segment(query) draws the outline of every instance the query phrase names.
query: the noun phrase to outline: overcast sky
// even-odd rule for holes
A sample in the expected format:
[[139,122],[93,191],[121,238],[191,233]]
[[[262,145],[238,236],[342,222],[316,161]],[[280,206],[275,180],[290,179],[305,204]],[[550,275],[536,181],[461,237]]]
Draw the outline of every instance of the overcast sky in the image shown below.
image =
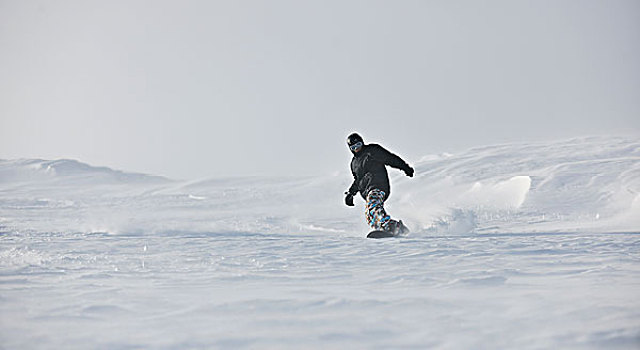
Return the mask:
[[349,132],[359,131],[367,141],[380,143],[412,163],[422,155],[460,151],[470,147],[509,142],[545,140],[602,134],[640,136],[640,1],[601,0],[549,1],[299,1],[181,1],[66,1],[0,0],[0,158],[74,158],[91,164],[186,179],[219,176],[256,175],[308,175],[347,172],[350,155],[344,141]]

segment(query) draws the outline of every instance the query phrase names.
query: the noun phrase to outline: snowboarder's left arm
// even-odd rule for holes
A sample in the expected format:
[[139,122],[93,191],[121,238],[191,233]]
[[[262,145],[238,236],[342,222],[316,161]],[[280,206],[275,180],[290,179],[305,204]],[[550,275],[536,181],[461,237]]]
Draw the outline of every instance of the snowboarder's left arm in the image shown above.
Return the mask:
[[400,170],[404,171],[407,176],[412,177],[414,173],[414,169],[408,165],[405,161],[398,156],[392,153],[381,146],[375,144],[375,152],[376,158],[383,162],[384,164]]

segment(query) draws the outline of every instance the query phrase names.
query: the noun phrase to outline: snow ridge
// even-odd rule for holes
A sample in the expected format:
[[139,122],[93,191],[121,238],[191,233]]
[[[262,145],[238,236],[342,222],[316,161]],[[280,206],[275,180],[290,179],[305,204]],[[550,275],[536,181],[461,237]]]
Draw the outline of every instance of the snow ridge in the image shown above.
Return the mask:
[[[567,232],[579,230],[593,232],[640,231],[640,141],[615,137],[593,137],[546,143],[529,143],[480,147],[457,154],[428,155],[413,164],[417,171],[413,179],[391,168],[392,195],[386,206],[390,214],[405,221],[412,230],[412,235],[431,235],[530,232]],[[308,178],[272,177],[216,178],[202,181],[178,182],[154,176],[126,173],[103,167],[95,167],[72,160],[0,160],[1,217],[15,227],[26,229],[42,229],[51,223],[24,218],[37,209],[53,219],[60,230],[84,232],[97,230],[125,234],[141,234],[168,233],[183,230],[198,232],[260,232],[282,234],[303,232],[360,236],[368,230],[363,219],[363,201],[357,200],[356,210],[343,206],[342,194],[352,180],[348,171],[338,175]]]
[[20,159],[16,160],[0,160],[0,183],[21,182],[35,182],[36,184],[48,181],[65,182],[82,182],[86,185],[115,182],[159,182],[168,181],[168,179],[158,176],[154,176],[136,173],[128,173],[106,167],[99,167],[93,166],[71,159],[46,160],[38,159]]

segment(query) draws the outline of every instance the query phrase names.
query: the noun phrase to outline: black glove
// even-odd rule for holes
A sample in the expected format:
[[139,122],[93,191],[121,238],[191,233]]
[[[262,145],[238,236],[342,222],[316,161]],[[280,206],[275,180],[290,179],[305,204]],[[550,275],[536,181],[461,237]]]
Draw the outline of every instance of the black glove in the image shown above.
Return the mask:
[[354,206],[354,204],[353,199],[354,195],[348,192],[345,192],[346,195],[345,200],[345,204],[348,206]]
[[413,177],[414,173],[414,169],[409,166],[405,169],[404,170],[405,174],[409,177]]

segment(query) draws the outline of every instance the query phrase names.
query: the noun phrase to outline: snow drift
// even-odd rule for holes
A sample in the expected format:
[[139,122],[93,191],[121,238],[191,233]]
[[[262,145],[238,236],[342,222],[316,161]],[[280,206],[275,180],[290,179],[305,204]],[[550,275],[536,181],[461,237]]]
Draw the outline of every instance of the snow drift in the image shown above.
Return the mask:
[[640,191],[640,145],[637,141],[614,138],[593,137],[550,143],[491,146],[473,149],[458,155],[445,155],[420,162],[417,166],[418,181],[399,178],[396,193],[402,193],[398,210],[413,218],[414,222],[420,227],[441,230],[443,223],[474,219],[469,231],[481,233],[486,232],[504,232],[611,231],[637,231],[640,227],[637,219],[640,215],[635,205]]

